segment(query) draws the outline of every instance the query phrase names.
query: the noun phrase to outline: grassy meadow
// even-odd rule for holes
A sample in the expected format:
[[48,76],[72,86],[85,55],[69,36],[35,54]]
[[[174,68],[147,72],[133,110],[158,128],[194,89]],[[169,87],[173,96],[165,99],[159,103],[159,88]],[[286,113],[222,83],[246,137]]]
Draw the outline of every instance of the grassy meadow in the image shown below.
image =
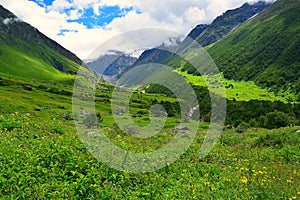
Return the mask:
[[[175,162],[162,169],[150,173],[138,174],[119,171],[111,168],[96,160],[86,149],[76,132],[74,121],[61,117],[65,114],[72,116],[71,93],[72,88],[66,86],[61,90],[63,83],[51,84],[42,84],[31,81],[24,82],[10,78],[3,78],[0,83],[0,199],[7,199],[300,199],[300,139],[298,131],[300,127],[290,127],[271,130],[259,128],[247,128],[240,130],[236,128],[225,128],[218,143],[207,157],[199,159],[200,148],[208,127],[206,123],[200,123],[198,133],[190,148]],[[176,118],[169,118],[167,123],[163,130],[156,136],[157,140],[147,140],[139,142],[116,128],[109,107],[112,88],[108,86],[102,86],[96,94],[96,110],[101,114],[102,120],[101,125],[112,142],[123,148],[138,152],[142,148],[148,147],[153,151],[162,146],[172,139],[174,134],[170,129],[180,121]],[[154,99],[174,102],[175,100],[162,95],[144,94],[136,93],[132,98],[131,113],[136,115],[135,122],[142,124],[147,122],[147,112],[138,112],[143,108],[147,108]],[[22,89],[18,86],[28,84],[32,89],[31,91]]]

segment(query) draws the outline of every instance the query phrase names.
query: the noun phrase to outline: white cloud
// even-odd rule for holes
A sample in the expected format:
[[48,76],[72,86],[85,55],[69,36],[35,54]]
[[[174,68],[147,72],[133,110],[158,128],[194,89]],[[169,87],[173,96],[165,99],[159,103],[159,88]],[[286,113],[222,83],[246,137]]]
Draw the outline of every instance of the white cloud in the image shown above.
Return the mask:
[[204,21],[208,19],[207,18],[206,13],[204,9],[200,9],[197,7],[191,7],[186,10],[185,9],[184,15],[185,19],[192,24],[196,24]]
[[93,6],[94,14],[98,16],[100,15],[99,4],[95,3]]
[[[176,0],[74,0],[71,4],[66,0],[55,0],[52,5],[47,7],[46,9],[39,6],[34,2],[26,0],[0,0],[2,5],[13,12],[21,19],[29,23],[51,38],[55,40],[70,50],[77,54],[80,58],[85,59],[94,49],[98,45],[115,35],[127,31],[134,30],[140,28],[159,28],[171,30],[178,32],[182,34],[187,34],[192,28],[201,23],[210,23],[216,17],[220,15],[225,11],[242,5],[247,0],[186,0],[182,1]],[[104,6],[118,6],[121,8],[126,8],[133,7],[132,11],[128,12],[125,16],[116,18],[104,27],[97,27],[90,29],[83,25],[77,22],[68,22],[68,20],[72,20],[80,18],[85,8],[92,8],[95,15],[101,15],[99,7]],[[73,32],[66,32],[62,35],[57,34],[66,29]],[[66,8],[71,9],[68,14],[63,12]]]
[[4,24],[7,25],[14,22],[21,22],[23,21],[18,18],[5,18],[3,21]]

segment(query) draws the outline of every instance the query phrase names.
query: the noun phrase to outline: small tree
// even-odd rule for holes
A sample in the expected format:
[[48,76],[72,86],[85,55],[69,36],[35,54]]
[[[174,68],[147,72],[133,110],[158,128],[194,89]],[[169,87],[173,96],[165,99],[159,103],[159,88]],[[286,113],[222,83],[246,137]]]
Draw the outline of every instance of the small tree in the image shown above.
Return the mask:
[[291,121],[288,115],[280,111],[275,110],[274,112],[271,112],[267,114],[265,118],[264,127],[271,129],[273,128],[277,128],[284,127],[289,125]]

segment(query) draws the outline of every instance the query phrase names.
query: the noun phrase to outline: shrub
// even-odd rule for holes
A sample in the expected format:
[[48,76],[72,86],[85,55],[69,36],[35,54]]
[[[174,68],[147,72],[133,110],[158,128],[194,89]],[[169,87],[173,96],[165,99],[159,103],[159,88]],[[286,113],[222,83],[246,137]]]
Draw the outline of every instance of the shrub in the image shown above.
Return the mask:
[[237,132],[239,133],[243,133],[243,132],[251,127],[248,123],[244,122],[243,122],[239,124],[237,128]]
[[264,123],[264,127],[270,129],[283,127],[288,126],[291,122],[291,121],[288,115],[280,111],[275,110],[274,112],[271,112],[266,115]]

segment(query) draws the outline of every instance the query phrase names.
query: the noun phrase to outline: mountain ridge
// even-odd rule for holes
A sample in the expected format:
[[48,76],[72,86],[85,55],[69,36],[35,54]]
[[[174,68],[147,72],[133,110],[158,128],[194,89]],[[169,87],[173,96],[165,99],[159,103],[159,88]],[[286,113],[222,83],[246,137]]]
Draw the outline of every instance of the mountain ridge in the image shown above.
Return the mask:
[[[245,3],[241,7],[231,10],[226,11],[226,12],[218,17],[209,25],[205,24],[201,24],[196,26],[178,46],[177,45],[178,49],[182,48],[187,45],[193,40],[197,41],[200,45],[205,46],[209,45],[216,42],[220,39],[224,37],[228,34],[235,28],[247,20],[263,10],[270,6],[271,4],[261,1],[253,4]],[[174,58],[174,54],[169,52],[168,49],[157,47],[159,48],[154,48],[144,51],[143,53],[133,65],[127,69],[131,69],[138,65],[149,63],[157,63],[166,64]]]
[[29,24],[20,20],[11,12],[2,6],[0,6],[0,44],[1,42],[0,51],[0,73],[9,76],[15,76],[30,79],[54,80],[61,79],[59,80],[71,79],[70,75],[75,75],[82,62],[77,56],[40,32]]
[[229,79],[240,80],[254,80],[258,85],[268,87],[277,92],[291,90],[295,93],[300,93],[300,57],[300,1],[296,0],[292,1],[288,0],[277,0],[272,6],[248,21],[234,31],[225,38],[208,49],[208,51],[215,61],[220,70],[224,72],[224,76]]

